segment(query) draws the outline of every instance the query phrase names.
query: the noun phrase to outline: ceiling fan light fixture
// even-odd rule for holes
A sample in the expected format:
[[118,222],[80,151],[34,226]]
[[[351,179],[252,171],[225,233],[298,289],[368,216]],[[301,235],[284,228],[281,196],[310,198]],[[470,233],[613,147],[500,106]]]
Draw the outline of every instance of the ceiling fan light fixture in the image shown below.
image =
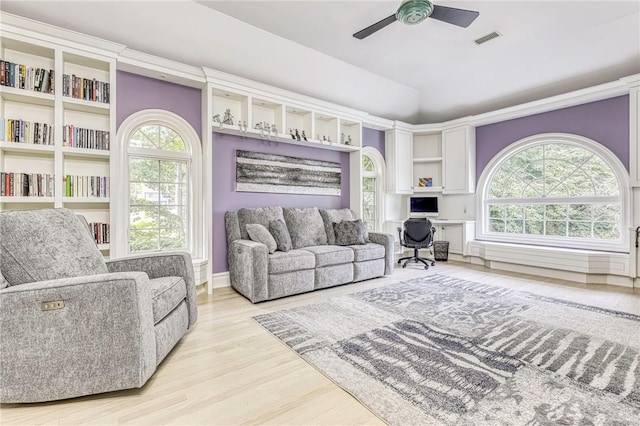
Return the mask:
[[427,0],[404,0],[396,12],[396,19],[402,23],[411,25],[420,23],[430,16],[434,8],[433,4]]

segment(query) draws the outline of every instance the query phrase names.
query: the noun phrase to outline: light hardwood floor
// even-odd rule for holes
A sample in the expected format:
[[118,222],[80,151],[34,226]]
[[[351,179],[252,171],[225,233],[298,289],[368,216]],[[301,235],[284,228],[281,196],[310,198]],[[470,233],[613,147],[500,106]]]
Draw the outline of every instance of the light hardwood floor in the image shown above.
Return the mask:
[[426,274],[442,273],[462,278],[634,313],[640,315],[640,291],[610,286],[591,286],[493,271],[461,264],[440,262],[428,271],[412,265],[405,269],[398,268],[392,276],[253,305],[230,288],[218,289],[213,294],[199,293],[199,318],[195,327],[177,346],[142,389],[129,390],[44,404],[4,405],[0,406],[0,425],[33,425],[37,424],[82,425],[131,424],[144,425],[237,425],[241,424],[272,425],[377,425],[383,423],[356,400],[300,358],[258,325],[252,318],[256,315],[319,301]]

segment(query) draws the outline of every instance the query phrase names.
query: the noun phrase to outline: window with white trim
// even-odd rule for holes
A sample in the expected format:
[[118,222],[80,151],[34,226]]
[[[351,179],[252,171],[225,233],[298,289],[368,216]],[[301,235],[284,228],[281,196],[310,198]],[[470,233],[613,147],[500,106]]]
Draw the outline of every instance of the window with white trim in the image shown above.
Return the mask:
[[129,209],[130,213],[129,228],[129,252],[161,250],[188,249],[189,211],[189,188],[190,156],[186,151],[184,140],[175,130],[160,124],[146,124],[138,128],[129,139]]
[[202,157],[199,136],[190,124],[180,116],[169,111],[152,109],[137,112],[128,117],[120,126],[118,138],[119,142],[117,153],[118,197],[112,197],[112,206],[119,225],[117,229],[118,235],[117,256],[140,252],[181,250],[190,252],[193,258],[201,258],[205,253],[202,217],[201,168]]
[[482,201],[481,224],[479,239],[573,248],[618,251],[627,251],[626,237],[625,182],[626,171],[618,159],[602,145],[588,139],[572,135],[539,135],[516,143],[501,152],[487,167],[480,181]]
[[368,229],[373,231],[378,229],[378,204],[379,202],[377,194],[378,176],[373,161],[368,156],[364,155],[362,156],[363,164],[363,186],[362,184],[363,190],[363,221],[368,224]]
[[385,168],[384,158],[378,150],[369,146],[365,146],[362,151],[362,198],[363,220],[367,225],[369,231],[381,231],[384,220],[384,196],[383,187]]

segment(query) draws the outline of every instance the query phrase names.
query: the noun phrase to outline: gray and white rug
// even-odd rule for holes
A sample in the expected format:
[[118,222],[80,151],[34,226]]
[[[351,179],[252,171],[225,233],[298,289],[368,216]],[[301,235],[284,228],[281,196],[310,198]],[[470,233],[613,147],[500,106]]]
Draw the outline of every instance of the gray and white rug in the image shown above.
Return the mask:
[[452,425],[640,425],[640,316],[463,280],[442,275],[428,275],[423,277],[300,307],[254,317],[261,325],[340,386],[353,395],[379,417],[391,425],[447,424]]

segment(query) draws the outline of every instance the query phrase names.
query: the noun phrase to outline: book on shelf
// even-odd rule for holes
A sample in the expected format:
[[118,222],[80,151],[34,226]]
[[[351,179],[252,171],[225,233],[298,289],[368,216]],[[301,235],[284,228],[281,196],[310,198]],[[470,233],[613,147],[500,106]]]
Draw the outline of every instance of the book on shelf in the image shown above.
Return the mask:
[[50,174],[27,173],[9,172],[0,172],[0,196],[46,197],[52,197],[54,193],[54,176]]
[[63,74],[63,85],[62,90],[63,96],[73,97],[73,98],[102,103],[110,103],[110,83],[96,80],[95,78],[93,79],[79,77],[74,74]]
[[103,176],[90,176],[70,175],[66,175],[63,179],[64,188],[66,197],[99,198],[109,197],[109,177]]
[[73,125],[65,125],[63,132],[63,146],[68,147],[93,149],[104,150],[110,150],[110,131],[105,131],[92,129],[80,128]]
[[110,224],[106,223],[101,223],[97,222],[95,223],[89,223],[88,225],[92,235],[93,235],[96,244],[106,244],[110,243]]
[[0,60],[0,85],[15,88],[35,91],[45,93],[54,93],[54,86],[55,74],[54,70],[49,70],[42,68],[29,67],[23,64],[18,64],[8,61]]
[[34,144],[47,145],[53,145],[54,141],[54,129],[52,125],[45,123],[30,122],[18,119],[8,119],[0,118],[0,127],[2,130],[1,135],[1,139],[8,142],[13,142]]

